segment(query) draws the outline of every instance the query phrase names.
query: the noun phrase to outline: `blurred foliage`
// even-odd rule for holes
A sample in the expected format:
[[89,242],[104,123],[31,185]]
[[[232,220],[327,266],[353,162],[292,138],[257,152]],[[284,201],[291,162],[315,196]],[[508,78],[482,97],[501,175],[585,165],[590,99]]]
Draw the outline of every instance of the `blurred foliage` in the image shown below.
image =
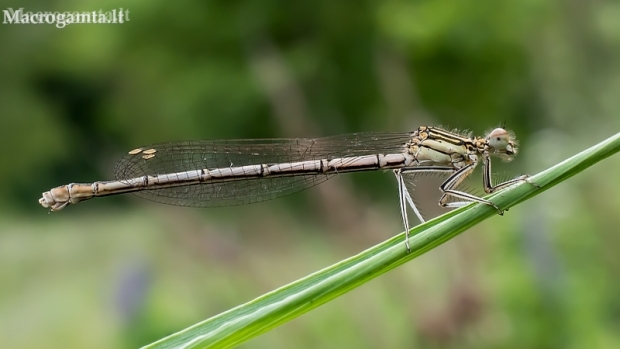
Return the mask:
[[[308,137],[359,131],[403,131],[428,123],[470,129],[478,133],[504,122],[521,138],[521,154],[513,164],[500,168],[512,174],[538,171],[620,130],[620,4],[615,0],[550,2],[539,0],[303,1],[120,2],[30,1],[3,5],[28,11],[105,11],[120,7],[130,10],[128,23],[113,25],[2,25],[0,33],[0,147],[2,154],[0,177],[0,279],[0,335],[6,348],[55,347],[137,347],[194,323],[352,254],[400,230],[393,179],[387,175],[363,174],[335,179],[303,195],[247,207],[205,211],[158,206],[126,198],[94,200],[48,216],[36,203],[41,192],[59,184],[108,179],[117,156],[139,145],[169,140],[215,138]],[[620,160],[613,158],[590,171],[421,258],[273,332],[249,342],[245,347],[320,347],[571,348],[620,346],[620,258],[617,254],[620,201]],[[247,234],[262,226],[261,237]]]

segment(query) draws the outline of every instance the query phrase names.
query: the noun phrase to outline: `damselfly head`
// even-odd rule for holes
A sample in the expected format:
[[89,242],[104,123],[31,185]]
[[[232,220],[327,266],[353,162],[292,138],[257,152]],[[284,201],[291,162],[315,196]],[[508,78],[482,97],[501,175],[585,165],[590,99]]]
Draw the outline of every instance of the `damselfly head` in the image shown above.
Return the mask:
[[492,154],[500,158],[505,161],[511,161],[517,153],[518,149],[518,143],[513,132],[501,128],[496,128],[487,134],[486,139],[489,147]]

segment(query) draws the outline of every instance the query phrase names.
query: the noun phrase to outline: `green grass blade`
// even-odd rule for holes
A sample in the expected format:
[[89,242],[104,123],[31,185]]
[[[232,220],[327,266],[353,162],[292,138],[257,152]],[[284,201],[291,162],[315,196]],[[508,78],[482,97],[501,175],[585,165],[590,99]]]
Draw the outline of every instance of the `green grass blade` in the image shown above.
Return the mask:
[[[412,259],[454,237],[479,222],[496,214],[496,210],[486,205],[473,204],[450,212],[418,226],[411,230],[411,253],[405,253],[404,232],[359,254],[264,295],[254,300],[208,319],[144,347],[149,348],[226,348],[235,346],[272,329],[339,296],[356,287]],[[488,197],[501,208],[507,209],[546,190],[580,172],[620,150],[620,133],[530,178],[537,186],[526,183],[513,186]]]

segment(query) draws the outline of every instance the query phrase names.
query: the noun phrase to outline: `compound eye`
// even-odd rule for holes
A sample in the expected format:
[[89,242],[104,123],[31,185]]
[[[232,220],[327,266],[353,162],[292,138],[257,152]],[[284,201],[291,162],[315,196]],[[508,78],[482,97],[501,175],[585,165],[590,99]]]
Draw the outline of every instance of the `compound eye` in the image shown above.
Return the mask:
[[510,137],[509,133],[505,130],[501,128],[497,128],[492,131],[487,137],[488,142],[491,147],[496,151],[509,153],[513,152],[512,146],[510,144]]

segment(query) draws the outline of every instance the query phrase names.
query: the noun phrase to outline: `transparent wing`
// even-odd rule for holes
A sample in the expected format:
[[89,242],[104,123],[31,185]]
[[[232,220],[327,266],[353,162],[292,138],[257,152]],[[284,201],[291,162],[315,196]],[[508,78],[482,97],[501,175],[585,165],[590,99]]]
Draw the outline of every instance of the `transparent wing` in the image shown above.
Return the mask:
[[[400,153],[405,151],[405,143],[411,139],[411,133],[357,133],[345,135],[312,139],[207,140],[173,142],[148,145],[139,148],[145,156],[136,156],[133,151],[122,157],[115,166],[114,173],[117,180],[124,181],[146,175],[167,174],[195,170],[224,168],[238,166],[265,164],[272,165],[291,162],[322,159],[331,159],[374,154]],[[228,206],[246,204],[269,200],[294,193],[316,185],[330,178],[330,174],[305,174],[291,176],[235,179],[225,182],[196,184],[184,186],[137,191],[134,194],[143,198],[162,203],[182,206],[207,207]]]

